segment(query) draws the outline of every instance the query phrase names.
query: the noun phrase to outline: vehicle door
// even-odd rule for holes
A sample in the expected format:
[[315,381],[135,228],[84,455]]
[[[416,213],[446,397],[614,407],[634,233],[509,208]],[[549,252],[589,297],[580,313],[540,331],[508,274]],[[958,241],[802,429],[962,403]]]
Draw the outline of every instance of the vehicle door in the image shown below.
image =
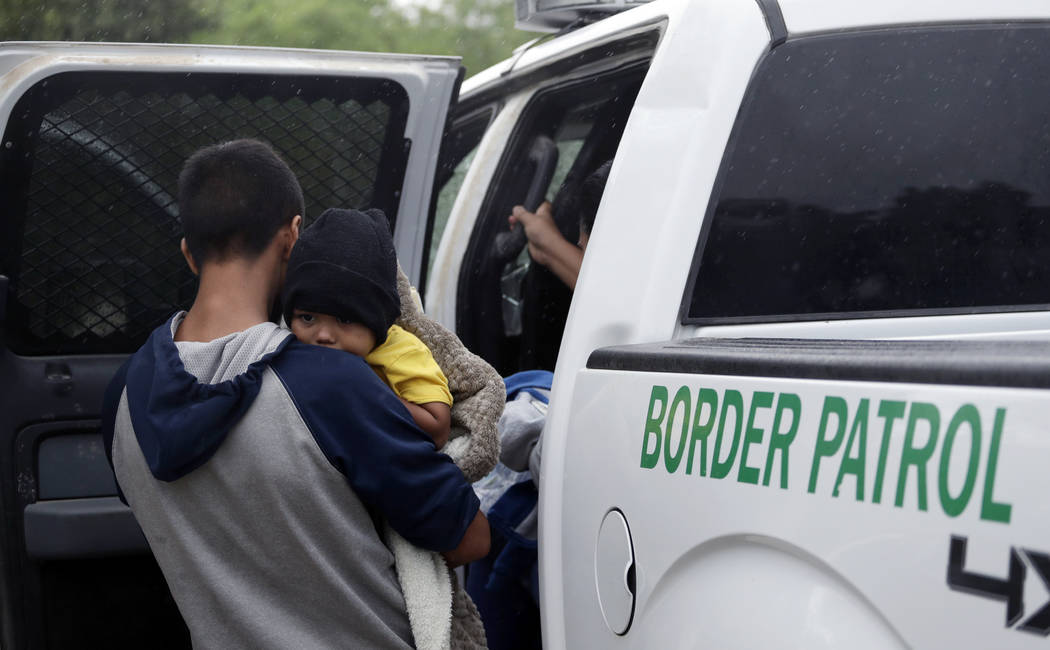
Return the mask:
[[[632,122],[620,146],[590,243],[561,350],[544,434],[540,538],[545,647],[985,647],[1036,647],[1050,630],[1046,590],[1047,486],[1046,387],[1050,180],[1046,6],[1006,2],[976,25],[970,8],[883,2],[879,9],[898,17],[909,7],[914,24],[887,26],[884,13],[805,9],[799,1],[786,29],[775,3],[705,3],[691,3],[668,30],[638,99]],[[860,341],[891,338],[954,339],[934,341]]]
[[454,204],[427,283],[427,310],[438,321],[455,330],[465,344],[505,375],[524,369],[552,368],[572,295],[568,288],[543,266],[531,264],[522,230],[509,231],[507,217],[518,203],[533,210],[545,199],[551,200],[560,231],[570,242],[578,241],[578,218],[569,206],[585,176],[613,156],[667,18],[656,8],[645,7],[604,19],[565,36],[523,47],[510,61],[465,82],[462,101],[465,106],[498,105],[499,111],[479,145]]
[[101,396],[115,368],[176,310],[189,307],[196,283],[180,256],[176,198],[178,173],[184,160],[201,146],[249,136],[269,142],[299,176],[306,200],[306,223],[328,207],[380,207],[389,217],[401,263],[413,280],[419,279],[424,257],[425,224],[446,114],[461,77],[457,58],[249,48],[19,43],[0,45],[0,360],[0,509],[4,525],[0,540],[0,644],[4,647],[189,647],[186,630],[130,511],[119,502],[98,434]]

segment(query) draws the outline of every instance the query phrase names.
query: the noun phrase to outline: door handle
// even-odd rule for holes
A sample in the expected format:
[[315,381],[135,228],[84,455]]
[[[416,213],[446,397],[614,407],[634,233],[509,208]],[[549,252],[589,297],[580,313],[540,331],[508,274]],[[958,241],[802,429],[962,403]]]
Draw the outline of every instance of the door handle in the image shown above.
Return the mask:
[[51,386],[55,395],[63,395],[72,391],[73,387],[73,380],[70,368],[67,363],[57,362],[49,362],[45,364],[44,372],[46,383]]

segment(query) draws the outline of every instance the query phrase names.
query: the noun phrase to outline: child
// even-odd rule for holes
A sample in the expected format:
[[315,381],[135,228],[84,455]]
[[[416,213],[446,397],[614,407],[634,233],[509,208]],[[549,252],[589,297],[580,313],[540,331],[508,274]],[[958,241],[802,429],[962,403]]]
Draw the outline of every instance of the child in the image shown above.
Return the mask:
[[[476,480],[496,462],[495,421],[502,406],[502,399],[492,399],[490,383],[503,385],[495,371],[465,350],[456,337],[423,316],[407,296],[407,281],[398,275],[396,255],[385,216],[378,210],[359,211],[328,209],[304,232],[290,255],[283,297],[283,315],[299,341],[336,348],[363,357],[403,402],[418,426],[453,457],[469,480]],[[463,590],[455,585],[441,557],[413,547],[386,525],[387,543],[392,549],[417,647],[485,647],[484,634],[477,612]],[[450,436],[452,396],[449,383],[427,345],[407,330],[393,323],[400,317],[440,348],[468,392],[458,418],[461,428],[475,429],[474,435],[462,435],[446,447]],[[493,449],[486,449],[485,440],[491,438]],[[461,379],[463,368],[471,371]]]
[[305,232],[291,254],[285,292],[284,315],[293,333],[301,342],[336,348],[362,357],[401,400],[418,426],[433,439],[438,448],[444,447],[450,433],[450,409],[452,402],[447,380],[427,347],[416,337],[393,323],[400,314],[400,302],[397,290],[397,262],[385,216],[379,210],[357,211],[329,209]]

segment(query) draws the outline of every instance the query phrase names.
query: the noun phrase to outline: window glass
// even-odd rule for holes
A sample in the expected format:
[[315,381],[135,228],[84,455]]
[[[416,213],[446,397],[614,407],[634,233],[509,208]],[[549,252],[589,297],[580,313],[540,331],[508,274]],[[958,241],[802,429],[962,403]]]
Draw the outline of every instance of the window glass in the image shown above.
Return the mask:
[[255,137],[271,143],[296,173],[304,190],[308,220],[330,206],[381,207],[394,220],[404,169],[403,137],[408,108],[407,94],[398,84],[380,80],[221,74],[63,73],[40,82],[21,98],[4,135],[5,155],[0,164],[0,272],[10,277],[5,342],[18,353],[53,354],[131,351],[141,344],[152,329],[192,300],[195,283],[180,255],[176,200],[178,174],[185,159],[201,146],[243,137]]
[[566,140],[562,139],[556,139],[555,142],[559,155],[556,167],[547,191],[547,198],[555,196],[564,183],[577,158],[584,143],[583,138]]
[[757,71],[723,163],[721,184],[701,244],[686,320],[724,319],[775,320],[881,312],[959,313],[1050,304],[1050,88],[1050,60],[1045,49],[1050,30],[1043,26],[982,26],[830,35],[790,41],[772,51]]
[[477,147],[475,146],[455,167],[449,179],[438,193],[428,257],[428,265],[427,269],[428,275],[433,265],[436,253],[453,206],[466,174],[473,160]]
[[[606,130],[616,133],[622,132],[623,111],[614,111],[615,106],[626,101],[628,97],[617,95],[612,97],[588,97],[587,101],[571,107],[561,119],[558,127],[553,136],[559,155],[555,171],[548,186],[547,197],[553,201],[557,200],[558,192],[562,189],[581,154],[585,143],[598,122],[602,122],[597,128],[602,131]],[[587,169],[576,172],[586,175],[602,162],[589,159],[602,154],[591,150],[584,162]],[[615,150],[617,139],[605,148]]]
[[427,242],[424,264],[424,272],[420,285],[424,287],[435,260],[435,256],[456,199],[477,149],[496,113],[496,106],[487,106],[479,110],[458,119],[453,124],[450,131],[446,133],[435,174],[434,196],[435,200],[431,218],[428,223]]

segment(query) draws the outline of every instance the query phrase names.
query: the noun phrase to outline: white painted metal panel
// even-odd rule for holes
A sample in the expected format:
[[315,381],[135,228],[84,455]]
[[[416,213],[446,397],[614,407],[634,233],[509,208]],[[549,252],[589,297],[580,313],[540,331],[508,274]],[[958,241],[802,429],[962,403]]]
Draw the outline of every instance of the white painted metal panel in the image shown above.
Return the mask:
[[[571,437],[570,413],[581,404],[573,396],[575,375],[593,349],[613,344],[666,340],[672,336],[705,206],[750,75],[770,40],[765,21],[755,2],[656,2],[611,18],[609,22],[647,12],[667,13],[667,27],[627,124],[607,184],[573,300],[559,356],[545,436],[541,491],[541,576],[544,643],[547,648],[603,647],[574,644],[568,635],[579,629],[597,629],[573,601],[573,577],[563,550],[569,542],[562,529],[564,514],[582,512],[575,503],[564,500],[564,478],[577,470],[567,463],[566,445]],[[606,629],[599,613],[596,625]],[[584,536],[577,543],[594,544]]]
[[530,89],[507,99],[480,142],[476,153],[465,176],[452,208],[429,274],[425,296],[427,315],[451,330],[455,331],[458,280],[471,235],[487,192],[510,137],[532,93]]
[[627,36],[633,32],[650,30],[654,24],[674,17],[687,2],[680,0],[658,0],[615,15],[595,23],[548,40],[537,39],[519,47],[511,57],[471,77],[463,83],[461,93],[463,97],[468,97],[498,84],[536,71],[578,53]]
[[[1041,390],[584,370],[578,373],[565,441],[568,464],[562,474],[563,519],[543,522],[560,540],[567,625],[564,646],[572,648],[800,647],[833,648],[952,647],[1041,648],[1043,636],[1016,629],[1050,598],[1027,555],[1023,617],[1004,626],[1006,603],[949,588],[946,579],[952,535],[968,538],[965,570],[1005,580],[1011,548],[1050,552],[1050,503],[1043,497],[1050,489],[1050,440],[1045,417],[1050,391]],[[626,637],[615,637],[602,622],[593,572],[598,527],[609,508],[620,508],[630,527],[636,564],[637,600],[635,620]],[[916,466],[903,462],[909,427],[912,448],[930,445],[931,455]],[[773,444],[774,429],[781,434],[796,429],[785,455]],[[824,414],[828,397],[840,398],[847,418]],[[833,438],[839,426],[845,428],[837,446],[817,455],[818,441]],[[960,411],[977,414],[979,425],[961,424],[948,436]],[[797,398],[797,408],[776,417],[784,394]],[[709,389],[719,405],[698,407],[699,389]],[[910,416],[916,405],[939,416],[936,423]],[[739,393],[741,409],[722,410],[731,391]],[[904,414],[896,419],[879,416],[887,402]],[[849,458],[859,460],[860,475],[841,471]],[[695,426],[711,422],[710,434],[697,441]],[[689,394],[689,406],[672,404],[680,389]],[[668,400],[653,399],[655,386],[667,388]],[[723,478],[715,478],[718,463],[727,463]]]

